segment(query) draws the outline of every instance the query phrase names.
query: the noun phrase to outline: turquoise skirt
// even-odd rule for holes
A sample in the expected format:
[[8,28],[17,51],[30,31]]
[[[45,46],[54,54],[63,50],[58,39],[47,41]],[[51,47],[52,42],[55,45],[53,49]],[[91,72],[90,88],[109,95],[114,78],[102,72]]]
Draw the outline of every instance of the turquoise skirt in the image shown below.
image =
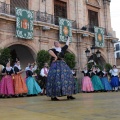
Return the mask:
[[26,81],[26,84],[28,89],[28,93],[26,94],[31,95],[36,95],[42,92],[42,91],[40,87],[36,81],[33,77],[28,77]]
[[100,79],[97,75],[95,75],[92,77],[92,81],[93,87],[95,91],[104,90],[104,87]]

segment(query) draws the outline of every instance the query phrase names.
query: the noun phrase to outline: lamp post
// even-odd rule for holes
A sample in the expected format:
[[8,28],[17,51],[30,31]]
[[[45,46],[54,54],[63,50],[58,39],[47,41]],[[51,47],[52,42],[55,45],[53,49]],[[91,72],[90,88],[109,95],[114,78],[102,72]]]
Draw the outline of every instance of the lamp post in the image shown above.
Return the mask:
[[[93,45],[92,44],[91,51],[93,58],[94,61],[94,55],[98,56],[96,57],[99,58],[100,58],[101,54],[101,53],[98,49],[96,53],[95,52],[96,47]],[[86,54],[87,59],[89,59],[90,55],[90,50],[87,48],[85,52]],[[88,63],[88,60],[87,61]]]
[[90,50],[87,48],[85,52],[86,53],[86,57],[89,58],[90,54]]

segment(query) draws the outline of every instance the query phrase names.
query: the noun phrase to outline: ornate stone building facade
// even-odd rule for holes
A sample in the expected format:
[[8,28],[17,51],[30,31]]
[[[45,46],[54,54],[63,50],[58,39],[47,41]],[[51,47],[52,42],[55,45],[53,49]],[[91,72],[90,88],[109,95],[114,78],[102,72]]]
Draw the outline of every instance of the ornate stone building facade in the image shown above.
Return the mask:
[[[54,41],[59,39],[58,37],[59,33],[58,18],[59,17],[67,18],[73,22],[73,27],[72,31],[73,37],[73,41],[70,46],[68,50],[68,52],[74,53],[76,57],[77,67],[78,67],[78,71],[80,74],[80,68],[82,68],[86,65],[87,61],[85,50],[88,48],[90,49],[93,44],[94,46],[94,29],[93,31],[94,26],[98,26],[104,28],[105,28],[105,47],[103,48],[99,48],[101,55],[100,59],[97,60],[102,63],[105,62],[112,64],[115,64],[114,51],[114,46],[113,44],[116,39],[113,31],[111,27],[110,6],[110,0],[0,0],[0,46],[1,48],[5,47],[9,47],[14,53],[14,49],[15,50],[23,65],[24,67],[28,62],[32,62],[35,60],[37,52],[40,50],[44,49],[46,50],[50,49],[53,45]],[[15,7],[19,7],[31,10],[34,10],[34,39],[32,40],[20,39],[15,36],[16,26]]]

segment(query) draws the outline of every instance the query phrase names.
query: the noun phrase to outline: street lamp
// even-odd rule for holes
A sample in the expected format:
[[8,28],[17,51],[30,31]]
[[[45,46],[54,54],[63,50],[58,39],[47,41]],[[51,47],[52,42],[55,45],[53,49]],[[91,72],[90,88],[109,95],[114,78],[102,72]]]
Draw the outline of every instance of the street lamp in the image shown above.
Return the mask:
[[[94,61],[94,57],[96,54],[97,58],[100,58],[101,54],[101,53],[98,49],[96,53],[95,52],[96,47],[94,46],[91,47],[91,51],[93,58]],[[87,48],[85,52],[86,53],[86,57],[89,58],[90,56],[90,50]]]
[[86,54],[87,59],[90,55],[90,50],[87,48],[85,52]]
[[98,58],[101,56],[101,53],[98,49],[96,53],[96,54]]

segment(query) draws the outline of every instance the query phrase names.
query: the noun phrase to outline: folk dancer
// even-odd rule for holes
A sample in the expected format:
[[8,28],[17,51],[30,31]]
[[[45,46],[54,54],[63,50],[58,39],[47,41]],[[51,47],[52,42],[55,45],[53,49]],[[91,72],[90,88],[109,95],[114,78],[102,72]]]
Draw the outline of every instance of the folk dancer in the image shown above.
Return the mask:
[[21,61],[17,60],[14,66],[14,88],[16,97],[20,96],[18,95],[23,96],[23,94],[26,94],[28,92],[27,87],[25,81],[22,77],[21,74],[25,71],[21,69],[20,62]]
[[54,44],[55,48],[49,50],[49,54],[52,56],[51,60],[51,64],[48,74],[47,79],[46,92],[47,96],[51,97],[51,100],[56,101],[60,100],[56,97],[63,96],[65,96],[66,95],[68,100],[72,99],[76,99],[71,95],[74,93],[74,78],[72,74],[71,70],[63,59],[64,59],[64,55],[69,45],[69,37],[68,39],[65,46],[63,47],[61,47],[60,43],[57,41],[54,42]]
[[104,91],[111,91],[112,89],[112,88],[108,80],[108,76],[107,78],[108,74],[105,68],[104,67],[103,71],[100,72],[101,80],[104,87]]
[[6,67],[4,67],[4,69],[2,71],[2,75],[3,75],[2,79],[0,83],[1,85],[0,89],[0,93],[2,96],[3,97],[12,97],[14,94],[13,82],[12,77],[13,73],[13,69],[10,65],[10,61],[7,61],[6,63]]
[[113,65],[113,68],[109,71],[111,74],[111,85],[113,90],[117,92],[118,91],[119,83],[118,72],[119,72],[117,68],[116,69],[116,65]]
[[94,67],[92,68],[91,77],[92,83],[95,93],[96,91],[100,91],[104,90],[103,84],[102,83],[98,75],[97,76],[97,71],[96,67]]
[[88,68],[86,66],[82,72],[84,75],[84,76],[82,80],[82,91],[85,92],[93,92],[94,91],[93,87],[90,76],[90,70],[86,69]]
[[26,94],[31,95],[38,95],[38,94],[42,92],[40,91],[42,91],[40,87],[36,81],[34,77],[35,76],[37,75],[32,73],[34,72],[32,71],[33,69],[33,65],[29,65],[29,69],[27,71],[27,75],[26,84],[28,89],[28,93]]

